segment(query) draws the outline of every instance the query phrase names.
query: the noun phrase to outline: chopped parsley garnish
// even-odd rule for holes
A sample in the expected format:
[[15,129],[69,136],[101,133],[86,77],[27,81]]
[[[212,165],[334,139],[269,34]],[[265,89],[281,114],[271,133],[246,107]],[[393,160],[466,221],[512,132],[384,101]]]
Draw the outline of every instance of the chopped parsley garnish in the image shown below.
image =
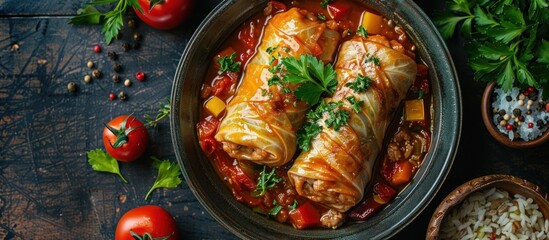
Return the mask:
[[298,204],[297,200],[294,199],[293,203],[291,203],[293,204],[288,206],[288,207],[290,211],[295,210],[297,208]]
[[339,131],[340,128],[347,125],[350,114],[349,112],[343,109],[339,109],[336,111],[332,111],[328,112],[330,116],[331,117],[325,120],[325,124],[329,127],[333,127],[334,131]]
[[294,95],[298,98],[305,101],[311,105],[315,105],[319,100],[323,93],[332,95],[337,85],[336,76],[336,72],[331,64],[324,65],[322,61],[309,54],[301,55],[299,59],[292,57],[285,57],[281,58],[281,62],[285,67],[287,72],[284,76],[284,82],[288,82],[294,84],[302,84],[294,91]]
[[314,110],[310,110],[307,114],[307,121],[302,128],[298,130],[297,134],[298,142],[298,147],[303,150],[306,151],[310,150],[310,145],[312,141],[316,136],[322,132],[322,127],[318,123],[319,120],[323,118],[324,114],[328,114],[328,117],[324,120],[324,124],[328,127],[332,127],[335,131],[339,131],[340,128],[347,125],[350,114],[349,112],[343,109],[337,109],[344,104],[342,101],[334,102],[330,102],[322,101]]
[[377,66],[380,66],[380,61],[378,57],[372,56],[371,56],[368,52],[367,57],[365,61],[365,63],[372,62]]
[[276,46],[272,47],[268,47],[266,50],[266,51],[268,54],[272,54],[278,47],[279,46]]
[[322,13],[318,13],[317,16],[317,18],[321,20],[322,21],[327,21],[327,20],[326,16]]
[[487,1],[453,0],[447,2],[448,10],[432,18],[442,36],[446,39],[451,38],[455,32],[459,32],[468,39],[465,49],[467,54],[468,64],[473,70],[475,80],[489,82],[496,81],[498,85],[502,87],[504,91],[508,91],[514,86],[520,87],[531,86],[549,91],[549,76],[547,72],[549,68],[549,43],[547,39],[549,32],[547,25],[549,18],[549,2],[545,0],[519,1]]
[[360,112],[362,108],[362,103],[363,105],[364,101],[357,101],[355,97],[354,96],[350,96],[346,98],[349,102],[351,104],[351,108],[355,113],[359,113]]
[[359,36],[363,37],[367,37],[368,35],[368,31],[361,25],[360,27],[359,25],[357,32],[355,33]]
[[369,76],[364,76],[360,74],[359,73],[354,82],[348,82],[344,85],[348,87],[349,87],[355,91],[357,93],[366,91],[370,86],[372,82],[371,78],[367,77]]
[[219,62],[220,68],[219,70],[221,73],[229,71],[234,72],[240,72],[241,62],[237,61],[234,61],[237,55],[236,56],[236,52],[235,52],[229,56],[223,56],[217,59],[218,64]]
[[332,0],[322,0],[320,4],[322,8],[326,8],[328,4],[332,2]]
[[275,216],[282,210],[282,206],[278,205],[279,204],[275,201],[277,200],[273,200],[273,203],[274,207],[270,209],[269,213],[267,214],[274,216]]
[[310,150],[310,145],[313,139],[322,131],[322,127],[314,122],[311,122],[307,121],[302,128],[300,128],[297,132],[297,137],[298,147],[303,150],[306,151]]
[[283,86],[283,85],[279,76],[275,74],[268,80],[268,86],[279,85],[279,86]]
[[263,169],[258,178],[257,188],[253,192],[255,196],[262,196],[266,193],[267,189],[274,187],[277,184],[282,181],[282,178],[281,178],[277,176],[274,167],[269,174],[266,171],[266,166],[263,166]]

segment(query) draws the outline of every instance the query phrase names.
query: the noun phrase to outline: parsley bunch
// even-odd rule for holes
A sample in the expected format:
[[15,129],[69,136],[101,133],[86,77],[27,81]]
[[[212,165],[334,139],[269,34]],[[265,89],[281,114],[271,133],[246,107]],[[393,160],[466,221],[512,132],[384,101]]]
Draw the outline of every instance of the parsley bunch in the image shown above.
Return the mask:
[[[86,7],[78,10],[77,15],[71,18],[69,22],[70,24],[81,25],[103,25],[101,33],[104,34],[106,44],[110,44],[112,40],[118,36],[120,30],[123,25],[123,18],[128,8],[134,7],[141,12],[144,12],[137,0],[94,0],[91,2],[86,4]],[[117,4],[114,9],[104,13],[98,11],[95,6],[102,5],[109,5],[117,2]],[[154,6],[154,4],[158,4],[158,0],[156,1],[151,1],[150,7]]]
[[318,103],[323,93],[331,95],[333,94],[337,86],[336,73],[332,65],[327,63],[326,67],[323,62],[312,55],[308,54],[304,55],[301,55],[299,59],[292,57],[284,57],[280,60],[285,67],[287,73],[283,76],[283,81],[295,84],[300,84],[298,88],[294,91],[294,95],[298,98],[305,101],[311,105]]
[[433,20],[442,36],[446,39],[451,38],[459,26],[459,30],[469,41],[466,46],[469,66],[475,71],[474,79],[487,82],[496,81],[506,92],[514,86],[521,87],[530,86],[544,89],[545,92],[549,92],[549,75],[546,74],[549,69],[549,42],[547,41],[549,25],[549,1],[543,0],[520,1],[516,0],[499,0],[495,1],[481,0],[447,0],[448,10],[435,16]]

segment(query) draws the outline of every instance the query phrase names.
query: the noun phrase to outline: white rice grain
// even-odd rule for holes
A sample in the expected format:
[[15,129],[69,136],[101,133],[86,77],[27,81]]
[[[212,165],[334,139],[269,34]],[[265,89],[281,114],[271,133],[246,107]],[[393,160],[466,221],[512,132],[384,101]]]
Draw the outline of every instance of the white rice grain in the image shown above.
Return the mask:
[[[440,235],[441,239],[462,239],[466,240],[477,239],[490,239],[494,234],[496,239],[532,239],[549,240],[549,219],[545,219],[539,210],[539,206],[531,199],[518,194],[513,196],[507,192],[496,188],[492,188],[479,192],[475,192],[465,199],[461,205],[453,208],[443,220],[441,227]],[[492,204],[498,204],[493,207]]]

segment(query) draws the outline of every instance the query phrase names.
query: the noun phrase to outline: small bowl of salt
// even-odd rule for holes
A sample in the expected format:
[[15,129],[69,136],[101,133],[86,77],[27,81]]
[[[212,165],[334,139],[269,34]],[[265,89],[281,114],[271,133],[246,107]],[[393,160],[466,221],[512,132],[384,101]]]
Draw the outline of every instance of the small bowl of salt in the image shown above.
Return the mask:
[[549,239],[549,199],[547,194],[535,184],[515,176],[494,174],[476,178],[465,183],[454,190],[440,203],[431,218],[425,239],[478,239],[482,240],[501,239]]
[[488,131],[496,140],[506,146],[519,149],[536,147],[541,145],[549,140],[549,102],[543,100],[542,95],[544,91],[530,87],[526,89],[520,89],[514,86],[510,91],[505,91],[494,82],[486,86],[482,99],[481,107],[482,117]]

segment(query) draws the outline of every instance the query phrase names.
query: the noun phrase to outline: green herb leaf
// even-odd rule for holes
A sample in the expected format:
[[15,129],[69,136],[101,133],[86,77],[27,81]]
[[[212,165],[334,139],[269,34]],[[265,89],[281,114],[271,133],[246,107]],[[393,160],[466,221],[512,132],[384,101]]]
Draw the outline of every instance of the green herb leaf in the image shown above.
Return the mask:
[[281,206],[277,204],[276,205],[276,201],[274,201],[275,203],[274,207],[270,209],[269,213],[267,214],[274,216],[275,216],[282,210],[282,206]]
[[103,15],[94,7],[92,6],[87,6],[83,9],[80,9],[77,16],[72,17],[69,21],[70,24],[79,25],[93,25],[100,24]]
[[294,199],[293,203],[291,203],[293,204],[288,206],[288,207],[290,211],[295,210],[297,208],[298,204],[297,200]]
[[333,127],[334,131],[339,131],[340,128],[347,125],[350,114],[349,112],[343,109],[339,109],[336,111],[331,111],[329,112],[330,118],[329,118],[325,120],[325,124],[329,127]]
[[320,4],[322,8],[326,8],[328,4],[332,2],[332,0],[322,0]]
[[311,105],[316,104],[319,100],[323,93],[331,95],[334,92],[337,85],[335,70],[331,64],[324,65],[324,63],[313,56],[309,54],[301,55],[299,59],[292,57],[287,57],[281,58],[281,62],[285,67],[287,72],[284,76],[283,81],[295,84],[302,84],[294,91],[294,95],[298,98],[305,101]]
[[297,131],[297,138],[298,146],[301,150],[306,151],[310,150],[310,146],[313,139],[322,131],[322,127],[314,122],[309,122],[309,121],[304,124],[304,126]]
[[266,171],[266,166],[263,166],[263,169],[258,178],[258,181],[256,189],[253,192],[255,196],[262,196],[266,193],[267,189],[274,187],[277,184],[282,181],[282,178],[278,177],[274,168],[268,174]]
[[229,56],[224,56],[217,59],[219,60],[217,60],[220,65],[219,73],[220,72],[221,73],[229,71],[234,72],[240,72],[241,62],[237,61],[234,61],[237,55],[236,56],[236,52],[235,52]]
[[356,81],[351,82],[347,82],[345,85],[353,90],[358,93],[366,91],[370,86],[372,82],[371,78],[367,77],[369,76],[364,76],[360,74],[358,74],[358,75],[355,80]]
[[458,25],[462,24],[461,33],[471,40],[466,45],[466,49],[469,66],[474,70],[474,79],[487,82],[496,81],[506,92],[514,86],[521,87],[530,86],[545,89],[545,85],[549,83],[544,74],[539,74],[549,67],[549,46],[546,39],[549,33],[549,28],[546,23],[549,19],[549,1],[545,0],[520,1],[504,0],[492,1],[462,0],[447,0],[448,11],[437,15],[433,20],[442,36],[449,38],[454,34]]
[[88,162],[92,167],[95,171],[112,173],[117,175],[121,178],[124,183],[128,183],[121,173],[119,169],[118,161],[100,149],[96,149],[87,152]]
[[[85,9],[79,9],[77,12],[78,15],[71,18],[68,23],[72,24],[103,25],[101,32],[105,37],[105,43],[110,44],[112,40],[118,36],[120,30],[123,25],[123,17],[129,7],[134,7],[142,12],[142,10],[137,0],[94,0],[86,5]],[[104,5],[109,5],[117,2],[115,8],[105,13],[101,13],[93,6]]]
[[351,108],[355,113],[359,113],[362,109],[362,103],[363,105],[364,101],[357,101],[355,97],[354,96],[350,96],[346,98],[349,102],[351,104]]
[[536,55],[538,57],[536,62],[549,64],[549,41],[543,39],[540,41],[542,41],[537,50]]
[[322,13],[318,13],[317,16],[318,19],[322,21],[327,21],[327,20],[326,16]]
[[157,115],[154,117],[148,114],[145,114],[144,117],[146,121],[145,126],[151,126],[155,129],[158,125],[159,121],[160,121],[166,117],[169,116],[171,111],[170,98],[166,98],[165,102],[161,102],[160,104],[160,108],[158,111]]
[[368,36],[368,32],[367,29],[365,29],[361,24],[358,28],[357,32],[356,33],[357,35],[362,37],[366,37]]
[[183,182],[180,177],[181,173],[177,164],[173,163],[168,160],[161,160],[155,157],[151,157],[153,160],[153,167],[158,168],[158,173],[157,178],[151,188],[147,193],[145,197],[146,201],[150,195],[155,189],[162,188],[174,188]]

